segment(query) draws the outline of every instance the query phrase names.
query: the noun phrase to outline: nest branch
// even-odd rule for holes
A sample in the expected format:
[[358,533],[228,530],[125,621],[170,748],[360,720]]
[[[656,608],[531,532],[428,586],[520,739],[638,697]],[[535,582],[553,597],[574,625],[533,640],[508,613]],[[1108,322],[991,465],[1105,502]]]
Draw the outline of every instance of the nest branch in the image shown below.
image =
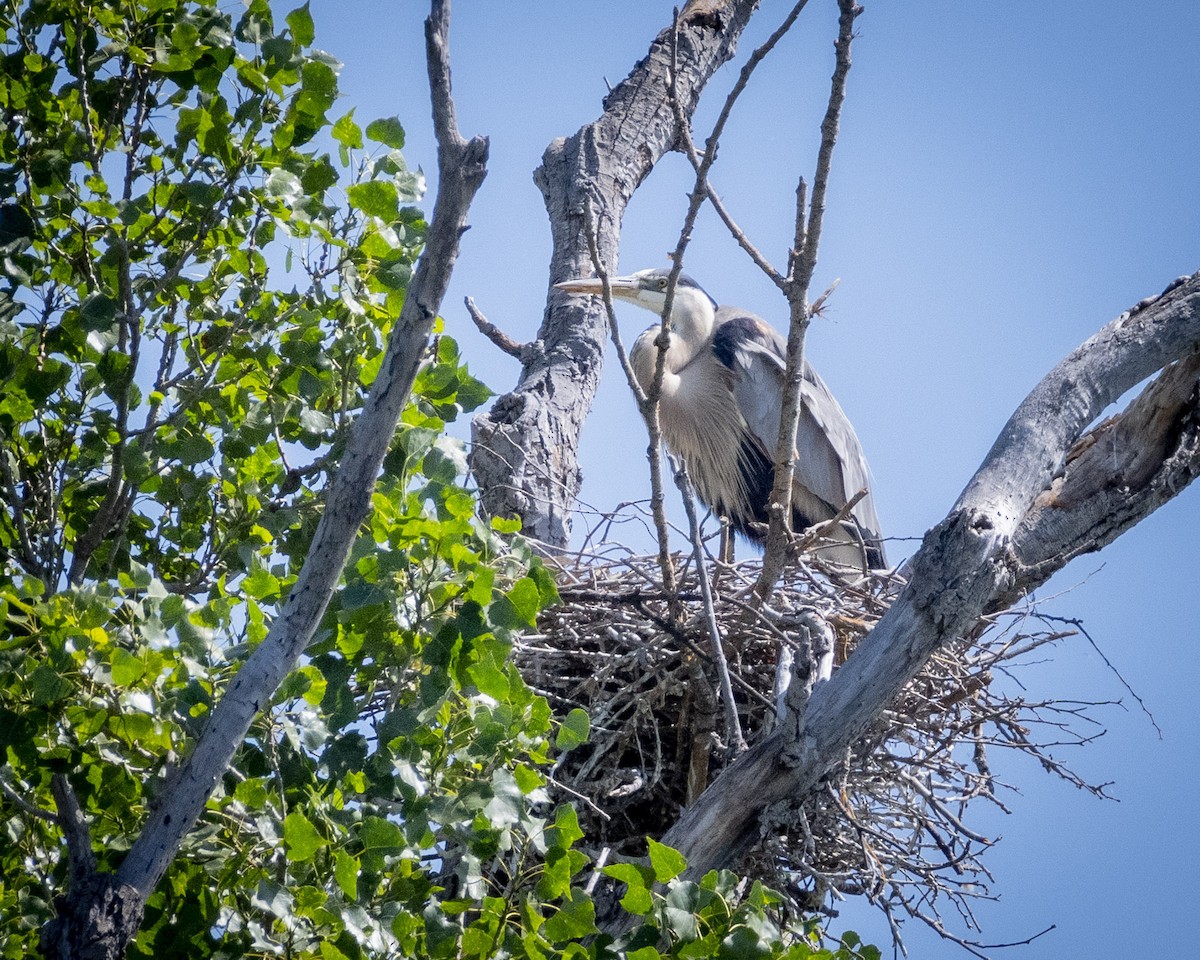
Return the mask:
[[[575,801],[592,853],[616,859],[644,856],[646,836],[659,836],[694,796],[697,783],[712,782],[736,753],[724,732],[738,729],[751,746],[803,698],[786,685],[822,676],[819,645],[808,642],[814,616],[833,630],[835,671],[887,608],[903,583],[895,573],[849,571],[812,558],[794,560],[768,602],[755,602],[758,561],[730,564],[709,580],[703,564],[676,557],[677,584],[672,592],[661,588],[661,558],[593,548],[562,577],[561,603],[543,614],[538,633],[516,643],[517,662],[530,685],[562,709],[583,705],[592,717],[592,740],[559,759],[551,786]],[[896,935],[905,920],[919,920],[972,950],[979,942],[950,932],[945,917],[978,932],[971,904],[990,898],[991,877],[981,858],[995,841],[970,825],[973,805],[982,802],[1007,812],[989,755],[999,747],[1031,757],[1046,770],[1100,797],[1108,784],[1090,784],[1071,770],[1058,752],[1086,744],[1104,731],[1092,715],[1100,703],[1031,700],[1009,676],[1076,631],[1031,609],[990,615],[965,637],[935,656],[856,745],[813,797],[777,805],[763,819],[761,837],[740,870],[784,893],[794,914],[832,913],[835,900],[862,895],[884,910]],[[719,721],[728,704],[737,712],[737,726]],[[722,641],[722,658],[714,656],[714,636]]]

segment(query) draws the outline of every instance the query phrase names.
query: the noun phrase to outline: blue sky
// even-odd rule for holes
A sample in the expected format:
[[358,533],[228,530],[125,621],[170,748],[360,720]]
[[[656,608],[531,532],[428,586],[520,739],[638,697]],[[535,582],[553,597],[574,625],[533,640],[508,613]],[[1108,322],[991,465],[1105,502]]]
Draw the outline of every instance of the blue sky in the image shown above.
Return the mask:
[[[828,315],[809,332],[808,353],[854,422],[874,471],[877,508],[888,536],[915,539],[944,516],[1017,403],[1066,352],[1133,303],[1200,265],[1200,60],[1200,5],[1191,0],[1014,2],[872,0],[860,19],[814,290],[841,278]],[[1040,592],[1052,614],[1083,617],[1095,641],[1156,715],[1162,740],[1085,640],[1070,640],[1020,677],[1032,696],[1127,702],[1100,713],[1109,733],[1069,759],[1092,781],[1112,781],[1117,802],[1098,801],[1022,762],[993,759],[1003,779],[1018,786],[1009,816],[988,818],[979,828],[1005,838],[988,856],[1000,901],[980,907],[986,942],[1020,941],[1054,923],[1058,929],[1011,956],[1070,960],[1147,947],[1152,955],[1193,955],[1200,940],[1200,881],[1194,868],[1200,728],[1193,702],[1200,686],[1194,541],[1200,522],[1200,494],[1190,489],[1100,555],[1079,559]],[[490,173],[476,202],[444,315],[477,374],[499,392],[512,387],[517,365],[474,334],[461,301],[469,293],[491,320],[519,339],[532,339],[542,316],[550,245],[544,209],[530,176],[548,142],[595,118],[607,85],[622,79],[672,13],[670,0],[460,2],[453,13],[452,52],[460,127],[491,136]],[[725,137],[713,180],[748,233],[778,264],[791,236],[796,176],[811,176],[832,65],[836,3],[812,0],[793,33],[758,73]],[[361,120],[396,114],[407,127],[409,164],[436,172],[423,60],[423,2],[312,0],[318,43],[343,61],[343,100]],[[645,496],[644,435],[614,362],[583,436],[584,499],[602,508]],[[663,265],[677,238],[691,177],[681,157],[665,159],[633,200],[625,220],[620,270]],[[740,304],[782,324],[786,305],[707,212],[689,248],[685,268],[721,302]],[[791,4],[766,0],[742,43],[743,56],[777,24]],[[697,117],[702,137],[739,68],[737,63],[716,75]],[[966,956],[910,923],[904,932],[914,957]],[[843,922],[883,946],[887,928],[870,910],[848,907]],[[627,339],[648,322],[648,314],[621,312]],[[903,539],[889,549],[893,560],[910,552]]]

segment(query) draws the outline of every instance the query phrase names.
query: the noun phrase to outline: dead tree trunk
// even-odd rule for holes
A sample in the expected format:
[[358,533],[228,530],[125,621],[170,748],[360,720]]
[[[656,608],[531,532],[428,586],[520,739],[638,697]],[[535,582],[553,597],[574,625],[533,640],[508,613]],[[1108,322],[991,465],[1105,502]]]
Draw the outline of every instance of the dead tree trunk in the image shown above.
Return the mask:
[[[599,383],[607,334],[604,310],[596,299],[572,297],[553,291],[552,283],[593,273],[584,224],[588,205],[594,222],[600,259],[607,265],[616,262],[621,220],[630,198],[661,157],[675,147],[679,133],[668,93],[672,54],[672,26],[657,36],[646,58],[605,98],[603,115],[570,137],[551,142],[534,177],[545,198],[553,239],[547,303],[535,350],[526,352],[518,385],[473,422],[474,448],[471,465],[486,511],[493,516],[520,516],[525,535],[556,548],[567,544],[569,519],[581,482],[578,460],[579,436]],[[689,118],[709,77],[732,56],[738,39],[759,0],[691,0],[681,12],[676,59],[676,92],[685,113]]]
[[[755,840],[764,810],[778,800],[802,800],[936,651],[970,631],[983,614],[1005,608],[1042,583],[1075,556],[1100,549],[1179,492],[1200,470],[1200,273],[1142,302],[1109,324],[1056,367],[1019,407],[946,519],[929,532],[909,567],[910,581],[884,618],[829,681],[817,685],[801,716],[791,717],[724,771],[662,839],[686,854],[694,878],[713,868],[733,867]],[[566,545],[570,514],[580,483],[578,441],[601,371],[606,329],[598,300],[557,296],[551,286],[538,341],[520,352],[524,366],[517,386],[474,422],[473,470],[487,512],[522,518],[525,534],[554,548]],[[548,148],[534,178],[544,194],[554,239],[549,283],[592,272],[586,224],[594,223],[600,257],[606,266],[615,262],[621,218],[633,192],[680,136],[668,95],[672,42],[669,28],[653,42],[649,54],[607,98],[601,118]],[[707,79],[727,58],[757,4],[748,0],[691,0],[680,17],[677,88],[684,118],[690,117]],[[1163,372],[1124,413],[1084,432],[1103,408],[1157,370]]]

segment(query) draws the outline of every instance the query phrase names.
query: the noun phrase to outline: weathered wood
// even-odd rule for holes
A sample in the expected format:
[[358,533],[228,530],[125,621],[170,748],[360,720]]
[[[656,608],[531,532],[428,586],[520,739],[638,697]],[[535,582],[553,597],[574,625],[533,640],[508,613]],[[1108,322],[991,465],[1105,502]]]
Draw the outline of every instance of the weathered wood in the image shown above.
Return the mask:
[[1200,353],[1195,353],[1169,366],[1121,413],[1104,421],[1076,443],[1060,476],[1036,500],[1015,533],[1011,549],[1019,565],[1012,594],[996,598],[992,608],[1006,607],[1036,588],[1071,558],[1099,550],[1183,490],[1200,472]]
[[[758,818],[769,804],[810,792],[935,651],[970,628],[984,611],[1043,581],[1081,549],[1096,549],[1154,510],[1200,471],[1196,419],[1196,352],[1200,347],[1200,272],[1104,327],[1051,371],[1018,408],[948,516],[928,533],[910,565],[910,582],[879,623],[829,681],[814,688],[804,720],[802,742],[789,742],[783,730],[771,735],[726,770],[662,839],[686,855],[691,876],[735,864],[757,838]],[[1080,433],[1105,407],[1149,375],[1178,358],[1185,358],[1126,413],[1128,428],[1122,433],[1123,462],[1136,468],[1126,473],[1096,464],[1071,467],[1056,491],[1054,481]],[[1106,511],[1104,520],[1090,510],[1069,507],[1081,496],[1103,495],[1097,510]],[[1047,513],[1056,501],[1069,511],[1051,522]],[[1142,480],[1139,488],[1120,481]]]
[[[567,544],[571,515],[581,481],[578,459],[579,437],[599,383],[607,334],[604,309],[596,299],[572,297],[552,290],[555,282],[592,273],[585,227],[587,205],[592,208],[598,250],[604,264],[616,264],[622,215],[635,190],[678,139],[678,127],[668,95],[672,27],[666,27],[653,42],[647,55],[605,99],[602,115],[570,137],[551,142],[534,177],[545,199],[553,240],[546,308],[538,337],[542,350],[526,359],[516,387],[474,420],[471,466],[486,512],[496,516],[520,516],[525,535],[555,548]],[[691,0],[680,16],[676,87],[681,105],[690,116],[709,77],[728,59],[759,0]]]

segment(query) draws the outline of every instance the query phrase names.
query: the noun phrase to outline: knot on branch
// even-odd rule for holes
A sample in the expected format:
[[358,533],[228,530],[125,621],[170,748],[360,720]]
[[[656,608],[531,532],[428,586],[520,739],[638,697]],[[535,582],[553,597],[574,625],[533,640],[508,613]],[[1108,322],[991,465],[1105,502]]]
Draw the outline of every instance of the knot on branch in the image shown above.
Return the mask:
[[691,0],[685,7],[680,17],[682,23],[716,31],[724,30],[725,22],[724,15],[727,4],[726,0]]
[[784,648],[777,665],[776,688],[776,707],[779,717],[780,729],[784,744],[782,760],[785,765],[793,767],[803,762],[806,750],[805,733],[807,707],[813,689],[818,681],[828,679],[832,672],[835,644],[834,629],[813,607],[800,610],[795,621],[795,650]]
[[954,511],[926,534],[921,548],[910,563],[910,588],[916,592],[915,606],[941,625],[976,616],[988,599],[1012,580],[1009,536],[1002,533],[995,513],[977,508],[961,508]]

